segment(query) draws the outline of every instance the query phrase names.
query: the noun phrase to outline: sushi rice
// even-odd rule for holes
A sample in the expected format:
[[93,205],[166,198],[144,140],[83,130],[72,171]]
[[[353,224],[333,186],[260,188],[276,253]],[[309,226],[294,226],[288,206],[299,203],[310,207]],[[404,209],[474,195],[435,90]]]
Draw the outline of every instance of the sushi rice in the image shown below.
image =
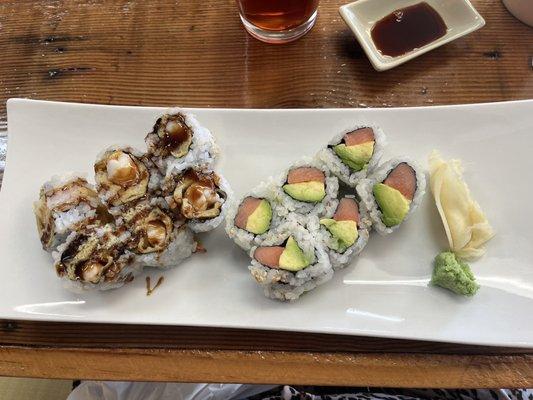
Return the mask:
[[[289,212],[278,203],[278,197],[279,188],[271,179],[266,182],[263,182],[242,197],[239,202],[233,201],[228,207],[226,218],[226,231],[229,237],[240,247],[245,251],[249,251],[253,246],[268,245],[267,243],[275,243],[289,231],[294,228],[295,224],[304,222],[304,216]],[[270,226],[265,233],[257,235],[235,225],[235,219],[242,201],[248,197],[259,198],[268,201],[272,212],[272,217],[270,222]]]
[[34,202],[33,206],[36,217],[39,234],[44,250],[51,251],[56,249],[58,245],[65,241],[68,235],[83,225],[98,224],[97,211],[101,204],[93,185],[88,183],[84,174],[71,173],[60,176],[56,175],[42,185],[39,200]]
[[174,227],[170,240],[168,244],[163,251],[136,255],[136,261],[143,266],[162,268],[168,268],[176,266],[189,257],[196,251],[197,243],[191,230],[186,226],[182,226],[178,227]]
[[[281,214],[294,212],[299,214],[320,216],[331,211],[336,205],[335,200],[338,194],[339,187],[339,183],[337,178],[331,174],[327,167],[317,158],[304,158],[293,164],[278,177],[276,181],[279,190],[276,191],[277,195],[277,203],[279,204],[277,212]],[[300,167],[308,167],[315,168],[323,172],[325,176],[325,187],[326,195],[320,202],[312,203],[297,200],[285,193],[282,187],[287,181],[287,177],[290,171]]]
[[268,246],[274,246],[283,244],[291,235],[310,262],[310,265],[301,270],[294,272],[276,268],[271,268],[262,264],[253,258],[257,245],[251,249],[249,254],[252,259],[251,264],[248,268],[250,272],[258,284],[262,287],[264,292],[267,297],[284,301],[292,301],[297,299],[305,292],[312,290],[318,286],[330,280],[333,275],[333,270],[330,263],[329,258],[323,246],[312,233],[300,225],[296,225],[291,231],[286,233]]
[[[331,173],[339,178],[342,182],[351,187],[354,188],[360,180],[364,178],[375,170],[383,154],[386,143],[386,137],[383,131],[380,127],[373,125],[359,125],[345,130],[338,134],[329,142],[327,147],[322,149],[317,156],[327,167]],[[363,128],[371,128],[374,133],[374,147],[371,159],[366,167],[359,171],[355,171],[345,164],[341,159],[334,151],[331,146],[339,144],[342,140],[345,134]]]
[[[367,244],[370,234],[370,230],[372,222],[366,208],[362,202],[359,202],[359,217],[360,221],[358,225],[357,225],[358,237],[353,245],[345,249],[345,251],[341,252],[335,250],[336,245],[336,241],[331,234],[320,222],[319,218],[315,217],[310,218],[307,226],[310,231],[314,233],[316,232],[317,237],[324,245],[329,257],[332,266],[335,270],[343,268],[350,264],[358,254],[360,254]],[[333,213],[323,216],[326,218],[333,218]]]

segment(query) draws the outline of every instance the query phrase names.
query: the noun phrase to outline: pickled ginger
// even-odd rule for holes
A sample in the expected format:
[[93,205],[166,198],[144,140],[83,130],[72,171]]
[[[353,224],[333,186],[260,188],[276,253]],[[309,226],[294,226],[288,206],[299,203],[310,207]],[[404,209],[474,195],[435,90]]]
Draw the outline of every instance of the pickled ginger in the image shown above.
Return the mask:
[[495,233],[478,203],[472,197],[470,191],[463,179],[463,168],[460,160],[443,160],[438,152],[434,150],[429,158],[430,178],[430,187],[443,223],[450,248],[459,258],[471,260],[481,257],[485,252],[485,243],[491,239]]

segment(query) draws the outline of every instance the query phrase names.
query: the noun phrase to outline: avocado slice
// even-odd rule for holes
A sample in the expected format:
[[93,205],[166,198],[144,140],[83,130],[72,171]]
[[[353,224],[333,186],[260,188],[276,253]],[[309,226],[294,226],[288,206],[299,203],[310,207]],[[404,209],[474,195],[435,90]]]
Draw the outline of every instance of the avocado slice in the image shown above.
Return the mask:
[[285,184],[282,189],[291,197],[296,200],[307,202],[318,202],[322,200],[326,195],[324,182],[313,181],[308,182],[303,182],[291,184]]
[[303,269],[309,265],[309,262],[303,252],[298,245],[291,235],[288,240],[284,250],[281,255],[279,261],[279,268],[286,270],[295,272]]
[[411,201],[406,198],[396,189],[382,183],[380,183],[373,186],[373,193],[377,203],[382,212],[382,221],[388,228],[400,224],[408,213]]
[[354,244],[358,237],[357,222],[350,220],[337,221],[333,219],[321,219],[320,224],[324,225],[328,230],[336,241],[330,248],[340,253],[344,252],[346,249]]
[[356,171],[359,171],[365,168],[372,156],[374,148],[374,142],[372,141],[370,142],[362,143],[358,145],[351,146],[347,146],[343,143],[337,145],[333,147],[334,151],[341,160],[352,169]]
[[452,291],[457,294],[468,296],[473,296],[479,288],[479,285],[476,283],[475,278],[468,264],[456,258],[455,254],[451,252],[441,252],[435,259],[431,283],[434,285],[442,287]]
[[272,209],[269,202],[263,199],[252,213],[248,218],[246,225],[246,230],[254,234],[259,235],[265,233],[269,229],[272,217]]

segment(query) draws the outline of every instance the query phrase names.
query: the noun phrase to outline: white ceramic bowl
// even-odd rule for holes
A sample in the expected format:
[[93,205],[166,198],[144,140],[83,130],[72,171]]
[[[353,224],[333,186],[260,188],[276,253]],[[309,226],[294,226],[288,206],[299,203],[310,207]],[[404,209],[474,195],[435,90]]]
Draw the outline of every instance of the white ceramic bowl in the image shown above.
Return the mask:
[[519,20],[528,25],[533,27],[533,0],[501,0],[510,13]]
[[484,19],[475,9],[468,0],[424,0],[440,14],[448,28],[446,34],[440,38],[428,44],[399,56],[394,57],[383,55],[376,47],[371,37],[371,30],[376,22],[398,9],[420,3],[422,0],[360,0],[340,7],[340,14],[353,32],[375,69],[379,71],[390,69],[442,45],[479,29],[485,25]]

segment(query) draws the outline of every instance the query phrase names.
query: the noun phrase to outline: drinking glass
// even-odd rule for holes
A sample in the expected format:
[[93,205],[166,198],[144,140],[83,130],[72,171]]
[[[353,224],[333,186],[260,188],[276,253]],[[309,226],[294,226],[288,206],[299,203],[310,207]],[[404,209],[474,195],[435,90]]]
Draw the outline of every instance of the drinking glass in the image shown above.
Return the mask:
[[319,0],[237,0],[241,20],[246,30],[254,37],[265,42],[278,44],[292,41],[297,39],[306,34],[313,26],[316,19]]

